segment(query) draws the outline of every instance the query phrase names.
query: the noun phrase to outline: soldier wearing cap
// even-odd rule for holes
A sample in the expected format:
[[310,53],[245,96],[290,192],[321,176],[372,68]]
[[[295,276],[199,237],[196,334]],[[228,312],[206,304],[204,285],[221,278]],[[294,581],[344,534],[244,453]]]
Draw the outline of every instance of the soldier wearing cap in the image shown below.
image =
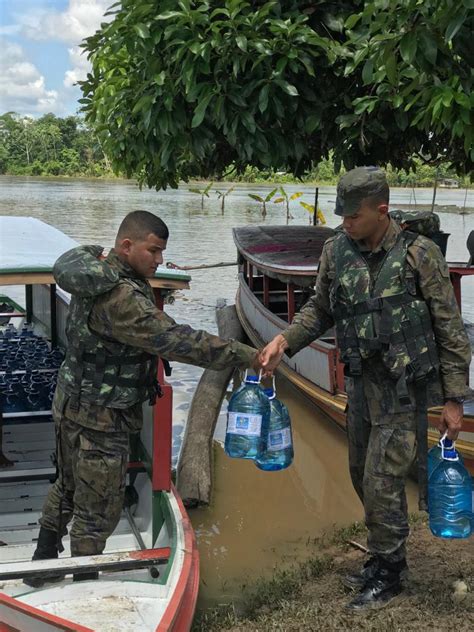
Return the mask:
[[[260,368],[257,350],[235,340],[227,340],[176,322],[156,306],[152,289],[148,281],[162,261],[168,238],[168,227],[159,217],[146,211],[133,211],[126,216],[119,227],[114,247],[105,259],[101,259],[102,246],[80,246],[65,253],[55,262],[54,273],[57,284],[72,295],[66,329],[68,344],[65,359],[59,370],[52,410],[57,436],[58,478],[50,489],[39,521],[41,526],[33,560],[57,558],[62,548],[61,540],[71,521],[70,546],[72,556],[101,554],[120,517],[123,508],[130,437],[140,431],[143,421],[142,404],[147,401],[152,405],[161,392],[156,379],[157,356],[170,361],[178,361],[218,370],[230,366]],[[24,579],[29,586],[40,587],[47,581],[62,580],[58,577]],[[97,572],[74,575],[74,580],[95,579]]]
[[342,217],[342,227],[324,244],[315,293],[284,332],[273,339],[262,352],[262,364],[268,374],[276,368],[284,353],[290,357],[334,326],[341,360],[344,364],[348,399],[347,422],[350,473],[354,487],[364,507],[370,557],[360,572],[343,579],[344,585],[359,592],[347,605],[352,611],[359,611],[384,605],[403,590],[402,580],[407,571],[405,543],[409,532],[405,488],[406,479],[418,453],[420,494],[420,508],[426,509],[427,407],[444,404],[439,424],[439,431],[455,440],[462,426],[463,402],[469,390],[466,385],[471,352],[450,281],[447,265],[437,245],[427,237],[403,229],[388,215],[389,189],[384,172],[376,167],[360,167],[347,172],[338,183],[335,213]]

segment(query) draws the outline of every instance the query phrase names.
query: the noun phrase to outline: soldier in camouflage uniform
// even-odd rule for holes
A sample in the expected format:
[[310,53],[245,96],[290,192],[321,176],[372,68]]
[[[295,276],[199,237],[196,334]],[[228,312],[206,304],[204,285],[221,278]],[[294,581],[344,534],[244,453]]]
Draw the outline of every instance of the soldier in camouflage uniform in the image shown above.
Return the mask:
[[335,325],[337,343],[345,368],[348,400],[347,421],[350,472],[354,487],[364,506],[370,557],[362,571],[344,579],[345,586],[361,590],[348,606],[353,610],[377,607],[386,603],[402,590],[401,580],[407,571],[405,544],[409,532],[405,491],[406,478],[418,452],[420,467],[420,508],[426,509],[426,419],[428,406],[444,404],[439,430],[455,440],[462,424],[463,400],[469,390],[466,385],[471,351],[455,299],[447,265],[438,247],[428,238],[401,228],[388,214],[389,189],[383,171],[374,167],[361,167],[348,172],[339,180],[335,213],[343,217],[342,229],[324,243],[315,293],[284,332],[273,339],[262,352],[262,363],[267,373],[275,369],[284,352],[290,357]]
[[[41,526],[37,547],[33,559],[57,558],[67,524],[72,520],[70,535],[71,552],[73,556],[100,554],[119,520],[123,505],[130,433],[138,433],[142,425],[142,403],[154,403],[158,387],[156,380],[157,356],[217,370],[229,366],[258,368],[257,351],[237,341],[225,341],[216,336],[178,324],[155,305],[153,291],[146,278],[154,275],[167,243],[168,228],[157,216],[144,211],[135,211],[126,216],[119,229],[114,248],[104,260],[99,259],[103,249],[98,246],[77,247],[61,256],[54,266],[54,275],[58,285],[72,294],[67,325],[68,346],[65,359],[59,370],[57,388],[53,403],[53,416],[56,424],[59,474],[47,497],[40,522]],[[44,581],[40,579],[26,582],[35,586],[43,585]],[[95,577],[90,574],[75,579]]]

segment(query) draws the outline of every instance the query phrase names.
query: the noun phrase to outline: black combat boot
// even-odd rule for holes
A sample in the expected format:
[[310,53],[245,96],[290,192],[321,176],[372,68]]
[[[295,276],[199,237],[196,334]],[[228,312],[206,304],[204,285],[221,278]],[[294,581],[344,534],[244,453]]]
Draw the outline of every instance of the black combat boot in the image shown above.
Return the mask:
[[386,605],[395,597],[403,591],[402,579],[407,570],[406,560],[395,563],[389,563],[380,558],[378,565],[372,577],[367,580],[356,597],[348,604],[347,608],[353,612],[362,612],[367,610],[380,608]]
[[[37,543],[37,547],[32,558],[33,561],[37,560],[56,559],[58,558],[58,536],[57,532],[41,527],[40,529]],[[61,581],[64,577],[64,575],[55,575],[47,577],[38,577],[26,578],[22,581],[28,585],[35,588],[41,587],[46,583],[53,583]]]
[[365,585],[368,580],[373,578],[379,566],[379,558],[376,556],[371,556],[364,564],[361,570],[352,574],[346,575],[342,580],[343,585],[347,588],[354,590],[361,589]]
[[99,575],[98,571],[89,571],[91,572],[79,573],[74,573],[73,576],[73,580],[74,582],[91,580],[97,580],[99,576]]

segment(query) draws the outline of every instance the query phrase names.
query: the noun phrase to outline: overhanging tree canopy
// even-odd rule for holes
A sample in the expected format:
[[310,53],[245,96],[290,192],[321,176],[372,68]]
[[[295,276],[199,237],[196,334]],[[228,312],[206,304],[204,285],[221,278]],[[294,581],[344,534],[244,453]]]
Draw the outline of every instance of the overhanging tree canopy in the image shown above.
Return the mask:
[[81,100],[88,121],[94,125],[115,167],[151,186],[166,187],[193,176],[216,176],[233,166],[240,171],[248,164],[261,168],[285,169],[299,175],[333,150],[336,162],[351,166],[371,163],[407,166],[413,153],[420,153],[430,159],[450,159],[459,171],[470,171],[474,162],[471,102],[472,72],[469,56],[474,0],[389,0],[330,2],[215,0],[123,0],[112,7],[114,20],[84,42],[93,66],[91,72],[81,86],[85,97]]

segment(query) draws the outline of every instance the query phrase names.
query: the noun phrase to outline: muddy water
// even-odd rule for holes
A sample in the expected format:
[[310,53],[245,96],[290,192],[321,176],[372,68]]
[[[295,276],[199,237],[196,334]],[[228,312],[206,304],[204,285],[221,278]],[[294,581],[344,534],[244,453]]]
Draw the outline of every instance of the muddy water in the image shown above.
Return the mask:
[[[219,442],[215,449],[215,486],[212,506],[208,509],[194,511],[191,516],[197,535],[201,557],[201,600],[205,604],[238,596],[242,584],[263,573],[268,574],[277,566],[306,556],[306,542],[334,524],[341,525],[361,517],[361,508],[351,486],[347,469],[346,439],[344,433],[320,413],[290,385],[282,381],[278,383],[278,394],[288,405],[293,422],[295,457],[294,466],[283,472],[261,473],[252,463],[226,458]],[[234,261],[236,256],[231,233],[232,226],[262,223],[258,205],[249,199],[248,193],[266,194],[271,187],[262,185],[242,185],[228,198],[224,215],[215,196],[201,208],[200,199],[183,187],[176,191],[158,192],[138,189],[132,182],[0,177],[0,214],[30,216],[46,221],[82,243],[98,243],[111,246],[120,221],[127,212],[139,208],[157,213],[167,222],[171,233],[165,259],[184,265]],[[178,294],[168,312],[179,321],[215,332],[214,309],[217,298],[223,298],[232,304],[237,286],[236,267],[194,272],[190,291]],[[437,201],[447,212],[441,214],[442,228],[451,234],[448,249],[448,261],[467,261],[466,238],[474,223],[474,193],[469,191],[466,201],[468,215],[455,214],[464,206],[464,190],[439,190]],[[173,459],[176,464],[191,398],[202,371],[198,368],[175,364],[173,374],[174,400]],[[319,202],[330,226],[337,226],[338,220],[332,213],[335,197],[335,187],[321,187]],[[474,321],[474,276],[463,282],[463,311],[468,320]],[[392,205],[408,207],[414,201],[413,190],[396,188],[392,193]],[[285,223],[284,211],[281,205],[268,205],[266,224]],[[290,208],[296,223],[308,223],[308,215],[295,201]],[[304,191],[303,200],[313,204],[314,188],[287,185],[287,192]],[[432,192],[426,189],[416,189],[416,204],[430,204]],[[216,440],[222,442],[225,429],[225,415],[222,411],[216,431]],[[414,489],[410,489],[410,502],[415,499]]]
[[[226,456],[220,443],[215,442],[215,485],[211,508],[194,510],[190,514],[198,539],[201,558],[201,574],[200,605],[207,606],[238,600],[243,586],[257,576],[270,576],[274,569],[284,567],[315,553],[311,540],[336,526],[362,519],[362,507],[351,485],[348,469],[345,433],[324,414],[320,412],[284,378],[277,381],[277,394],[288,406],[292,422],[295,456],[293,463],[287,470],[276,472],[262,472],[250,461],[231,459]],[[416,487],[410,483],[408,493],[410,511],[415,511],[417,506]]]

